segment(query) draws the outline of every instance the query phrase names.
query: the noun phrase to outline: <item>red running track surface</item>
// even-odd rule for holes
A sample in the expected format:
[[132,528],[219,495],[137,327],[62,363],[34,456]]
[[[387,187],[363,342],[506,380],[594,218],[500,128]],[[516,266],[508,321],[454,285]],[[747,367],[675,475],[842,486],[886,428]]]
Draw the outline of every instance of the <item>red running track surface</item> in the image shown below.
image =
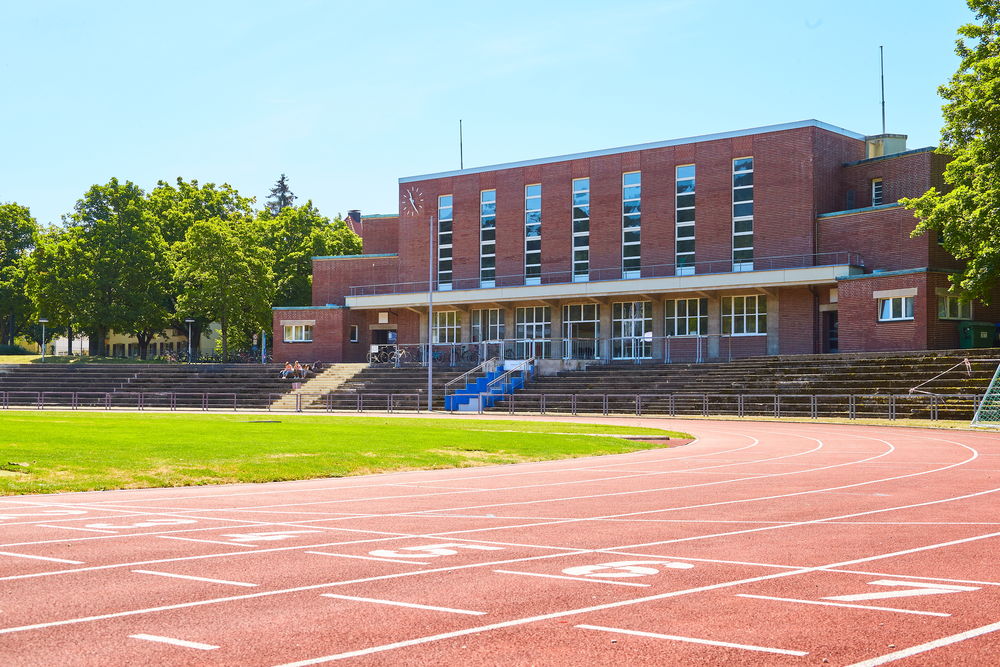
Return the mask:
[[573,665],[686,664],[995,665],[1000,647],[1000,437],[990,433],[808,424],[610,419],[601,423],[649,425],[695,433],[699,439],[685,446],[600,458],[272,484],[142,490],[0,498],[0,665],[304,665],[348,662],[356,664]]

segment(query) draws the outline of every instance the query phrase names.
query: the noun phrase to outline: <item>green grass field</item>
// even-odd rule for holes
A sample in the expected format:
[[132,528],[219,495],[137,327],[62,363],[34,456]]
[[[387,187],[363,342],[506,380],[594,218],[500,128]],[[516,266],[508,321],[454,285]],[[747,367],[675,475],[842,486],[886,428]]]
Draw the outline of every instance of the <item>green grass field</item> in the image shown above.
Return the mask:
[[654,429],[581,424],[478,420],[410,419],[283,415],[190,415],[125,413],[13,412],[0,414],[0,495],[289,480],[370,474],[379,472],[491,465],[628,452],[662,445],[585,434],[640,434],[686,438],[691,436]]

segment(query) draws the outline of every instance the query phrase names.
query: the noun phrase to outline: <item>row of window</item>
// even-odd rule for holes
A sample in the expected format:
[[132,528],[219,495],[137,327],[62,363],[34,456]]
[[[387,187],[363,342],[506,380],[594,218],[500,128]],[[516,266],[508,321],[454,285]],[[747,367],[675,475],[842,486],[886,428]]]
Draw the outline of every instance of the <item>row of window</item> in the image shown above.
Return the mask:
[[[758,335],[766,333],[767,300],[764,295],[729,296],[721,299],[721,330],[724,335]],[[664,336],[703,336],[707,334],[708,306],[705,298],[667,300],[664,304]],[[652,301],[612,303],[611,338],[636,338],[652,336]],[[562,338],[586,340],[600,339],[600,304],[570,304],[562,307]],[[519,340],[548,339],[552,337],[551,308],[546,305],[515,308],[514,338]],[[504,309],[474,309],[471,313],[471,342],[496,341],[507,339]],[[433,343],[461,343],[461,315],[459,311],[434,311]]]
[[[753,157],[745,157],[732,160],[732,258],[734,271],[753,271]],[[675,167],[675,257],[676,275],[692,275],[695,271],[696,165],[690,164]],[[639,277],[641,266],[642,175],[640,171],[622,173],[621,196],[621,241],[622,257],[621,274],[623,278]],[[590,276],[590,178],[572,179],[571,232],[573,282],[588,281]],[[542,184],[525,185],[524,198],[524,274],[526,284],[541,284]],[[480,191],[480,287],[493,287],[496,283],[496,226],[497,198],[495,188]],[[453,273],[453,194],[438,196],[438,226],[437,261],[439,289],[451,290]]]
[[[878,299],[878,321],[914,320],[914,296],[900,296]],[[972,320],[972,302],[953,296],[940,296],[938,302],[938,318],[953,320]]]

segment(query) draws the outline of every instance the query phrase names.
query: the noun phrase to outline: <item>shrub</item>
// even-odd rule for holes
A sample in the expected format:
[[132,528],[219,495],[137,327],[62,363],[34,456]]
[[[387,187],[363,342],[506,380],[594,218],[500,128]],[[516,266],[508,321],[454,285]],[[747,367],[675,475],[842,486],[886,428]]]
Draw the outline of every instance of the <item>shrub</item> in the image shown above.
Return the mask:
[[22,355],[37,354],[17,345],[12,345],[0,344],[0,355]]

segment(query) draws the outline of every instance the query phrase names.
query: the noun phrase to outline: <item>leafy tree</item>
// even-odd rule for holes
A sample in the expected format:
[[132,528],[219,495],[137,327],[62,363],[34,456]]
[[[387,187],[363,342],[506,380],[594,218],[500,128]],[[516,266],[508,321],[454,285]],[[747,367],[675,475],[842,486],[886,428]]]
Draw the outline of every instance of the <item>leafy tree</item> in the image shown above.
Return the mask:
[[943,193],[933,188],[920,197],[901,201],[920,218],[914,236],[934,229],[940,234],[944,248],[955,257],[965,261],[965,268],[951,275],[952,289],[966,296],[989,302],[991,289],[1000,284],[1000,115],[997,111],[997,101],[1000,97],[1000,0],[966,0],[979,22],[960,26],[956,50],[961,59],[959,70],[937,91],[947,102],[943,108],[945,122],[939,151],[952,157],[943,177],[950,190]]
[[149,195],[149,209],[160,226],[163,237],[169,245],[184,240],[186,232],[194,222],[207,220],[214,217],[224,221],[240,219],[252,214],[254,200],[240,195],[236,190],[226,183],[219,186],[213,183],[199,184],[198,180],[185,181],[181,178],[176,178],[176,186],[161,180]]
[[0,204],[0,344],[12,344],[16,335],[24,331],[28,321],[30,304],[24,292],[25,282],[24,262],[35,242],[38,226],[28,208],[14,203]]
[[273,217],[267,209],[260,213],[259,221],[264,245],[273,253],[276,288],[275,303],[285,306],[302,306],[311,304],[312,257],[354,254],[361,253],[361,238],[349,229],[344,221],[338,217],[332,221],[321,214],[310,201],[302,206],[285,208]]
[[229,358],[229,331],[234,328],[243,332],[270,326],[270,312],[274,291],[271,252],[261,246],[256,237],[251,220],[227,221],[215,217],[196,221],[188,228],[185,239],[172,247],[170,253],[174,279],[179,293],[177,304],[178,314],[220,322],[223,358]]
[[163,330],[167,322],[169,300],[167,290],[170,274],[166,258],[167,246],[157,222],[150,212],[144,192],[132,182],[121,183],[113,177],[106,185],[94,185],[78,202],[70,219],[75,225],[67,231],[77,239],[79,273],[76,277],[86,288],[86,295],[76,306],[73,317],[95,335],[91,337],[91,353],[104,354],[103,343],[108,330],[135,335],[139,341],[140,356],[145,357],[148,344],[154,335]]
[[267,210],[275,217],[285,209],[292,206],[294,201],[297,197],[293,194],[288,185],[286,176],[283,172],[275,185],[271,190],[266,205]]
[[30,298],[36,313],[49,319],[51,329],[66,328],[69,341],[69,351],[72,352],[73,329],[79,327],[80,320],[75,316],[81,309],[81,305],[88,297],[88,281],[83,278],[88,272],[87,262],[80,244],[81,236],[80,230],[69,231],[53,227],[39,235],[36,247],[25,263],[25,291]]

